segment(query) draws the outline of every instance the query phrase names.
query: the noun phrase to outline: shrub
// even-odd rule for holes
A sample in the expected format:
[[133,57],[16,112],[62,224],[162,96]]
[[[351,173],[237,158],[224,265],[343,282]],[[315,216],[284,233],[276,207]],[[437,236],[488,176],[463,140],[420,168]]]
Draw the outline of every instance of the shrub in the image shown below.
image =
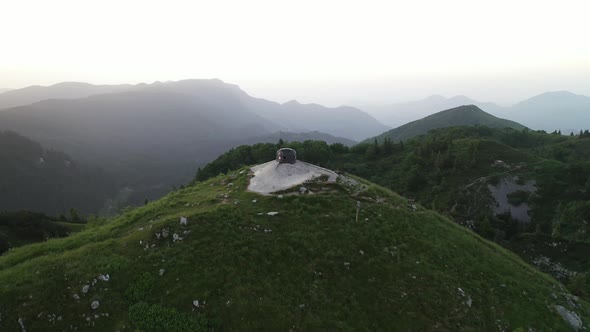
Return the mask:
[[201,315],[193,315],[186,313],[179,312],[173,308],[164,307],[159,305],[149,305],[144,302],[133,304],[129,309],[129,318],[132,326],[140,331],[148,332],[152,331],[156,332],[165,331],[183,331],[198,332],[207,330],[207,320]]

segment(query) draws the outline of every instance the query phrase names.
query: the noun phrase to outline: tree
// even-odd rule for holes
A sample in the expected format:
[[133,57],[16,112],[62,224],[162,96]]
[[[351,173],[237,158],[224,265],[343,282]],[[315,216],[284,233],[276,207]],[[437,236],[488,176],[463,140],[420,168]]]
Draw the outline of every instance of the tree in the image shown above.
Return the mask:
[[79,218],[78,212],[75,208],[71,208],[69,212],[70,214],[70,218],[72,222],[79,222],[80,220],[80,216]]
[[382,151],[384,155],[391,155],[393,152],[393,144],[390,138],[386,137],[384,140],[383,144]]

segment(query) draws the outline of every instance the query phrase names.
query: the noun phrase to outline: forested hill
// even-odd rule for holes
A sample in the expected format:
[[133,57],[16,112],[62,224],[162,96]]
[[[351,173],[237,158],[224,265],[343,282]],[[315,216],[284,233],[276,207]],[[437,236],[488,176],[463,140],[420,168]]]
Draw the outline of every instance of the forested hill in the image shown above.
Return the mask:
[[[281,195],[260,195],[247,190],[252,173],[245,167],[174,192],[161,199],[108,220],[99,220],[75,235],[15,249],[0,257],[0,330],[13,331],[25,330],[170,331],[384,331],[394,329],[409,331],[459,330],[564,331],[572,327],[586,327],[590,318],[590,308],[587,302],[575,297],[553,278],[536,270],[511,253],[443,217],[366,180],[347,176],[329,184],[320,179],[304,184],[309,190],[303,192],[298,185]],[[355,221],[357,202],[361,202],[359,221]],[[305,154],[313,159],[313,145]]]
[[[590,226],[585,216],[590,215],[590,135],[588,131],[575,136],[566,136],[526,130],[497,129],[480,126],[454,127],[433,130],[428,134],[397,143],[386,140],[382,143],[362,144],[349,148],[339,144],[330,145],[320,142],[288,143],[284,145],[296,149],[300,159],[333,169],[347,172],[364,177],[413,199],[450,217],[456,222],[466,226],[487,238],[507,246],[517,246],[527,258],[563,279],[580,295],[590,297],[590,274],[583,273],[590,270],[590,259],[584,252],[590,249]],[[246,165],[259,163],[273,158],[278,144],[259,144],[233,149],[198,171],[196,179],[201,180]],[[521,241],[539,241],[536,251],[531,249],[532,242],[524,245]],[[548,265],[543,263],[544,257],[550,257],[555,261]],[[553,265],[561,262],[567,274]],[[526,234],[534,234],[534,238],[521,238]],[[489,208],[501,203],[501,209]],[[563,244],[552,248],[552,242]],[[575,271],[577,278],[569,280]],[[563,252],[569,248],[567,257]]]
[[[511,120],[502,119],[485,112],[476,106],[472,105],[466,105],[439,112],[415,121],[403,125],[388,131],[380,135],[376,136],[376,139],[381,142],[386,138],[396,142],[424,134],[433,129],[456,126],[475,125],[486,126],[492,128],[505,128],[522,129],[526,127]],[[373,140],[372,137],[364,142],[369,142]]]
[[7,131],[0,131],[0,185],[0,210],[19,210],[23,209],[42,212],[54,215],[66,213],[72,208],[76,208],[82,213],[96,212],[102,208],[107,198],[116,194],[115,185],[111,177],[98,169],[79,164],[65,153],[58,151],[44,149],[40,144],[13,132]]

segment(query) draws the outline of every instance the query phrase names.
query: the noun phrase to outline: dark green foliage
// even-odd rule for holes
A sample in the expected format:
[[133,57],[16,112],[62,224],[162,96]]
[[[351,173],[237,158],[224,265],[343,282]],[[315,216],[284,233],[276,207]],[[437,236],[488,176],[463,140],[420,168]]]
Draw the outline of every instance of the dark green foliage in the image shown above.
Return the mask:
[[156,282],[156,278],[152,273],[145,272],[132,282],[125,292],[125,296],[130,303],[145,302],[149,301],[153,291],[154,286]]
[[557,213],[557,216],[553,228],[554,235],[573,240],[589,242],[590,244],[590,201],[576,201],[574,202],[566,203],[561,206]]
[[178,312],[176,309],[164,307],[160,305],[149,305],[144,302],[140,302],[129,307],[129,320],[132,326],[140,331],[145,332],[178,331],[194,332],[207,331],[207,322],[202,316],[198,315]]
[[64,225],[57,222],[58,220],[40,213],[36,213],[27,211],[20,211],[16,212],[0,212],[0,255],[11,248],[25,244],[44,241],[50,238],[63,237],[67,236],[71,230]]

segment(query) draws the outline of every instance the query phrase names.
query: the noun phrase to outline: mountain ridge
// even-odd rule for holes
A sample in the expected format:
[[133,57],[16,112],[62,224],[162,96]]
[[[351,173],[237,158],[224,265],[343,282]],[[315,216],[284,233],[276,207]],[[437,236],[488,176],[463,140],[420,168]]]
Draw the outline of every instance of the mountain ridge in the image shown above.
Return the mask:
[[475,105],[464,105],[435,113],[421,119],[413,121],[379,135],[374,138],[370,138],[363,142],[370,142],[375,139],[382,142],[386,137],[393,141],[406,140],[422,134],[426,134],[429,130],[454,126],[475,125],[487,126],[493,128],[501,128],[508,127],[516,129],[523,129],[527,127],[515,122],[499,118],[485,112]]

